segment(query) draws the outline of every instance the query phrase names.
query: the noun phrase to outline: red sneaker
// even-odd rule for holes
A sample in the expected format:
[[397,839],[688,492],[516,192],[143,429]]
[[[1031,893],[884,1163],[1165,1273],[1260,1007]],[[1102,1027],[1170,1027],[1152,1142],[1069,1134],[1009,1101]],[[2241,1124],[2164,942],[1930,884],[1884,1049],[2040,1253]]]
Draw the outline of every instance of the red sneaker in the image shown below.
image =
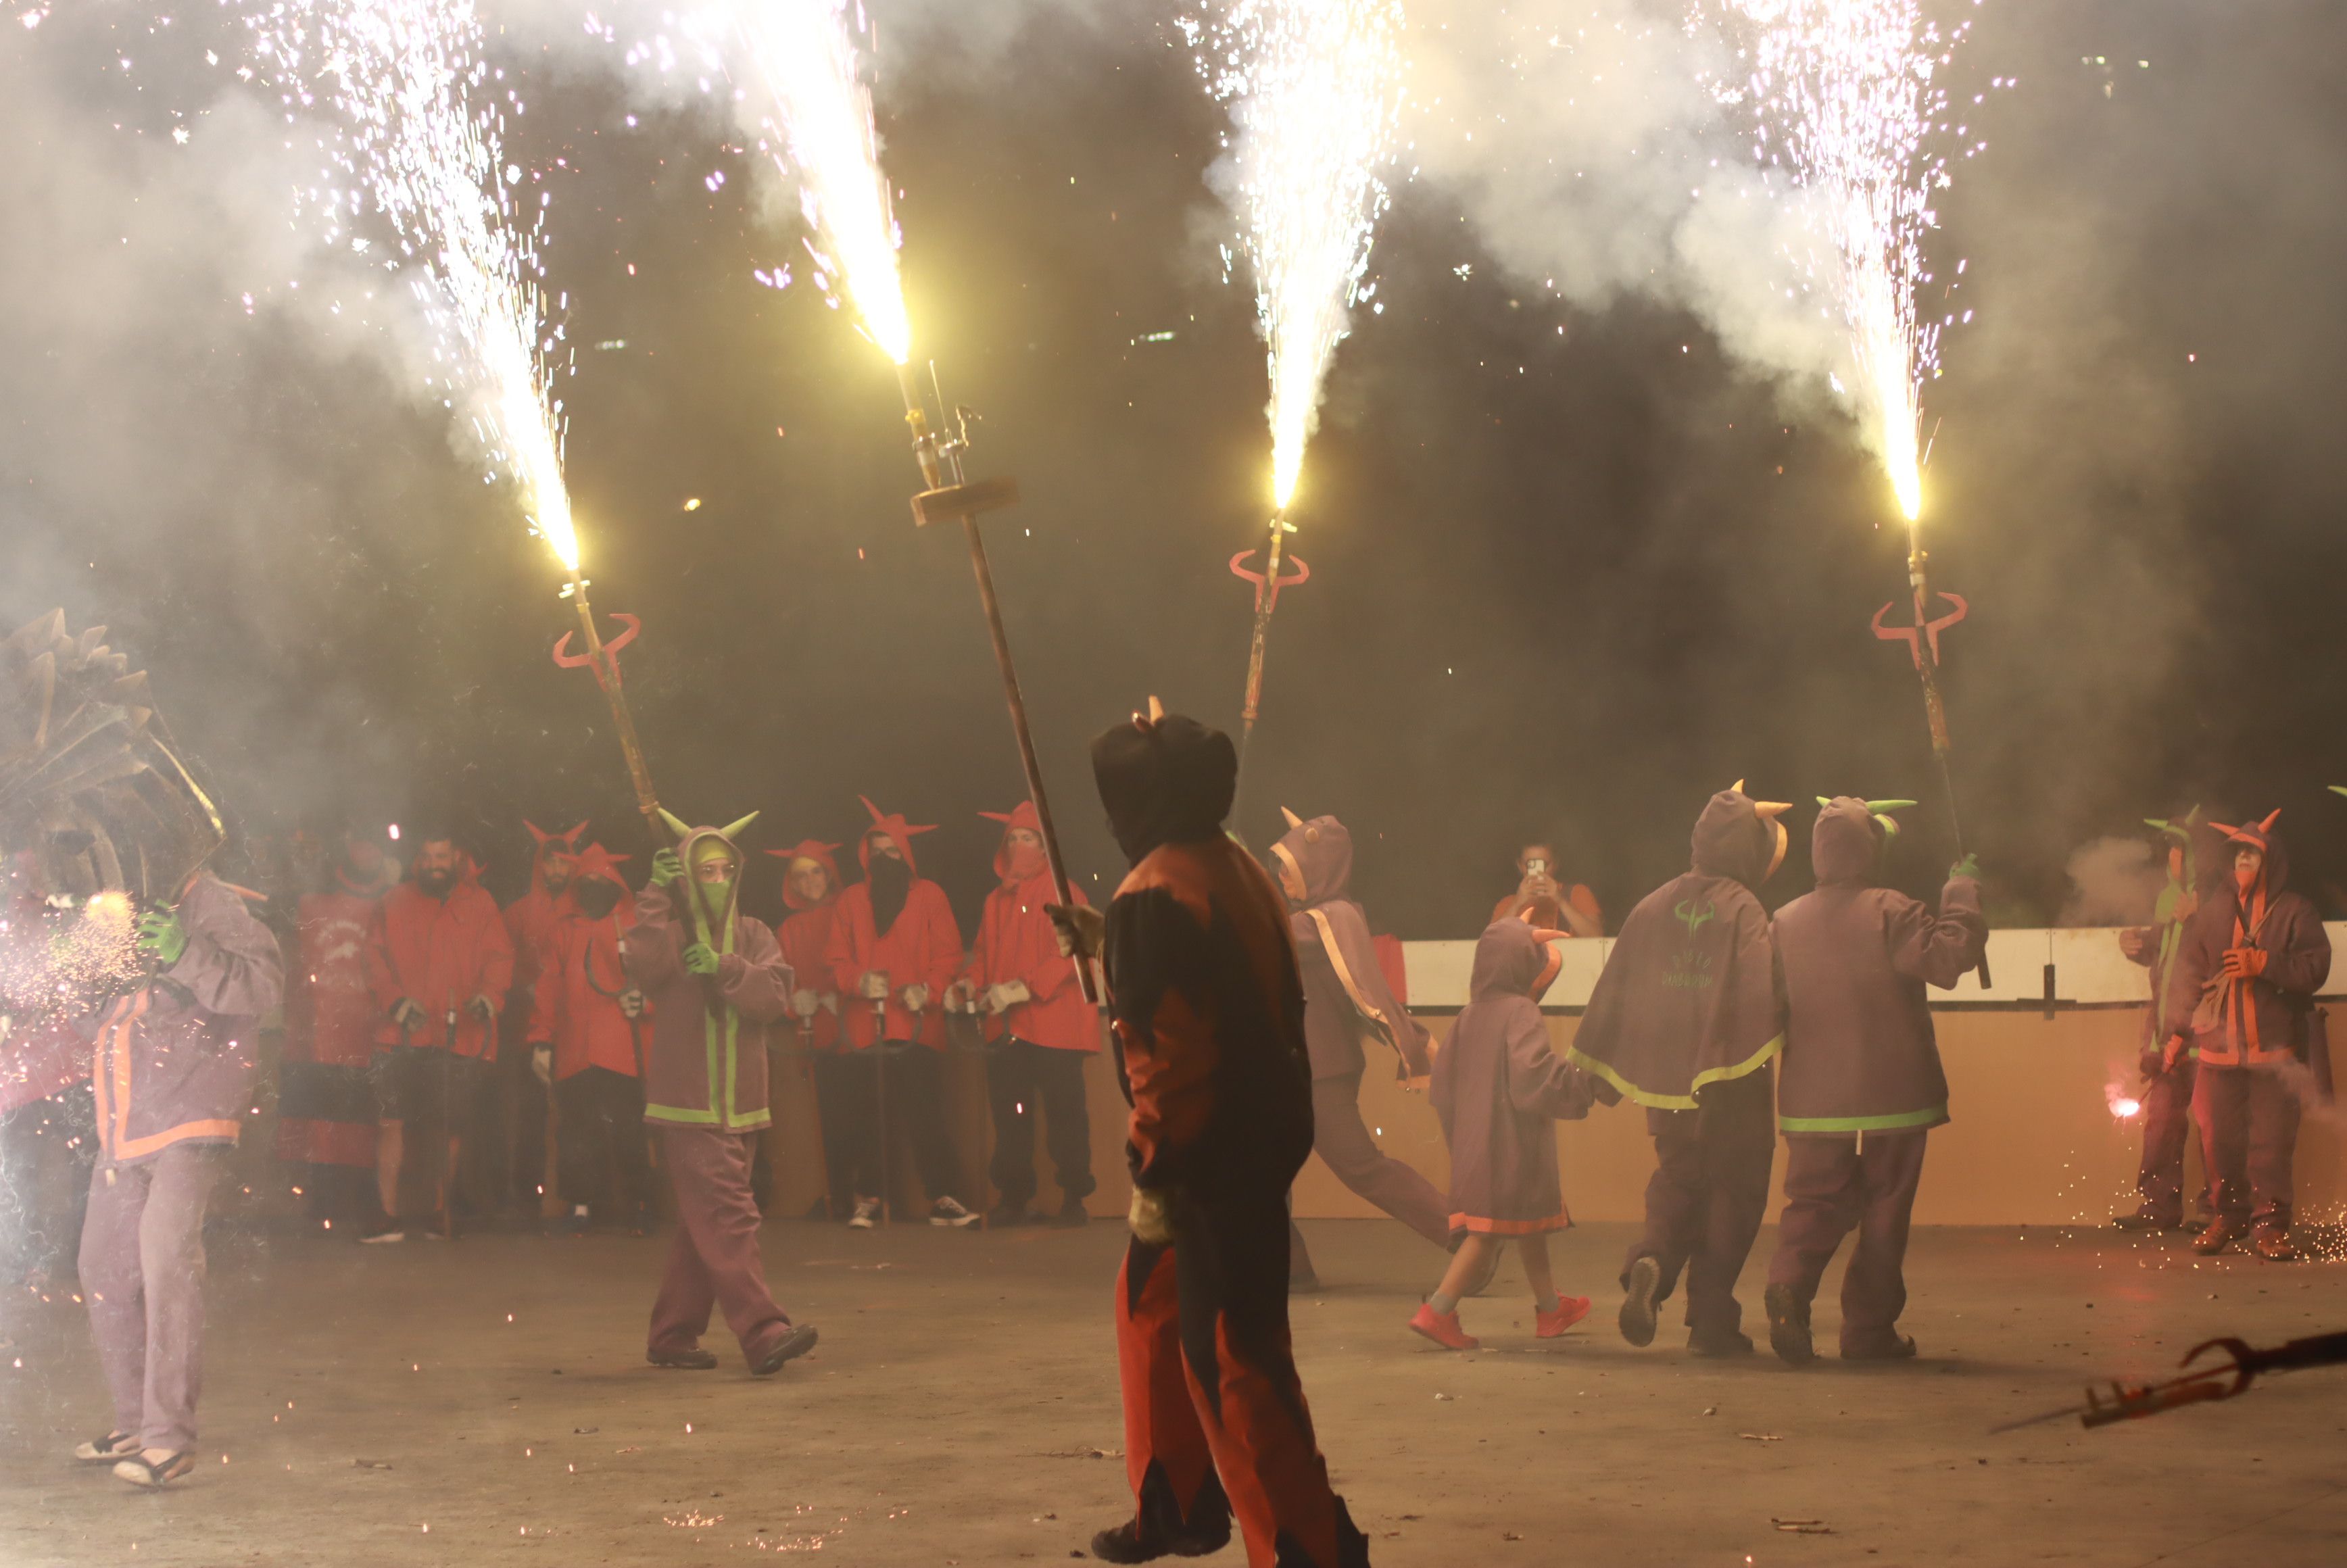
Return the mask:
[[1558,1307],[1553,1312],[1536,1309],[1536,1337],[1540,1338],[1553,1338],[1561,1336],[1588,1315],[1592,1305],[1591,1298],[1560,1296]]
[[[1408,1325],[1411,1330],[1448,1349],[1462,1351],[1479,1348],[1481,1340],[1463,1333],[1457,1313],[1438,1314],[1428,1302],[1421,1305]],[[1583,1311],[1587,1310],[1587,1303],[1583,1302]]]

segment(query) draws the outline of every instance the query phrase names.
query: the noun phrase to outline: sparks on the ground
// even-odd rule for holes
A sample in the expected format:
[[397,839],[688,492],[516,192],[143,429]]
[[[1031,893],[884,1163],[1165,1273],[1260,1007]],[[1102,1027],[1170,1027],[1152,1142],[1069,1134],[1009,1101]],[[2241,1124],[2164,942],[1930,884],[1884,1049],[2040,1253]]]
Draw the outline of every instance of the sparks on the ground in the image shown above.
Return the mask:
[[912,359],[912,333],[898,272],[899,234],[880,160],[870,92],[859,71],[858,36],[867,36],[860,6],[848,0],[743,0],[737,21],[742,58],[741,86],[752,95],[768,139],[767,150],[794,180],[812,238],[808,241],[816,285],[836,301],[842,291],[878,347],[900,368]]
[[1881,456],[1903,516],[1913,526],[1922,510],[1920,388],[1937,371],[1940,323],[1916,310],[1917,289],[1931,281],[1922,238],[1936,223],[1932,194],[1951,183],[1947,158],[1927,147],[1928,133],[1947,116],[1947,93],[1934,82],[1969,24],[1943,30],[1922,16],[1920,0],[1720,0],[1728,12],[1750,23],[1750,77],[1729,95],[1746,101],[1755,116],[1755,153],[1762,161],[1787,169],[1806,196],[1830,257],[1831,289],[1848,329],[1858,385],[1841,390],[1855,400],[1866,441]]
[[[488,464],[517,486],[529,522],[575,579],[580,556],[562,469],[564,418],[552,384],[564,334],[540,286],[539,239],[547,197],[528,190],[536,179],[507,158],[503,147],[506,108],[520,113],[521,98],[484,59],[485,29],[472,0],[284,0],[252,14],[257,52],[275,78],[290,124],[323,100],[336,117],[321,184],[297,195],[331,245],[349,242],[351,231],[374,220],[388,224],[399,254],[386,265],[405,275],[435,336],[436,383],[464,408]],[[355,190],[333,189],[337,175],[354,182]]]
[[1331,357],[1348,330],[1348,310],[1368,292],[1362,287],[1376,221],[1389,203],[1383,175],[1396,147],[1401,91],[1400,0],[1201,0],[1199,10],[1179,23],[1210,92],[1231,111],[1233,188],[1243,250],[1254,283],[1269,375],[1273,506],[1283,511],[1295,495]]

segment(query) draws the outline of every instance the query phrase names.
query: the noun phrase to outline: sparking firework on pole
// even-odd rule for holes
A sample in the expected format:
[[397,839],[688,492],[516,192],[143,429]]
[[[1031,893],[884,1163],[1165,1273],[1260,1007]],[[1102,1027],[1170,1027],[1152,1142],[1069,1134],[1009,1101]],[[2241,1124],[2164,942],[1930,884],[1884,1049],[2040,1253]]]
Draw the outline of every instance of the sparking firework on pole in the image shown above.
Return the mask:
[[[962,525],[1030,797],[1033,801],[1056,896],[1063,906],[1074,901],[978,520],[981,513],[1016,503],[1019,489],[1012,479],[968,481],[961,461],[969,444],[969,409],[938,403],[951,429],[942,436],[931,424],[913,359],[911,326],[897,266],[899,235],[880,160],[870,93],[860,74],[861,7],[846,0],[744,0],[738,17],[743,87],[757,94],[773,155],[796,182],[817,284],[852,305],[865,333],[894,364],[923,489],[912,501],[917,525],[957,519]],[[1099,999],[1091,966],[1079,973],[1086,999]]]
[[587,653],[566,658],[567,634],[556,650],[557,663],[590,666],[609,702],[638,806],[657,843],[665,839],[658,804],[613,656],[637,629],[605,645],[595,625],[562,466],[565,419],[552,384],[565,339],[540,286],[539,234],[548,196],[503,151],[505,108],[522,108],[517,89],[499,87],[484,56],[485,31],[472,0],[290,0],[253,17],[257,54],[270,65],[289,111],[313,105],[309,83],[320,80],[342,124],[328,149],[333,167],[357,188],[306,192],[302,199],[332,243],[366,251],[371,238],[350,232],[369,210],[388,223],[397,252],[385,266],[406,280],[431,328],[443,374],[426,379],[466,414],[484,459],[517,488],[531,529],[545,540],[567,576],[561,592],[579,614]]
[[[1271,512],[1261,572],[1248,569],[1246,551],[1232,559],[1234,573],[1255,583],[1255,612],[1242,715],[1241,764],[1260,708],[1266,638],[1280,589],[1307,579],[1309,569],[1285,548],[1307,446],[1316,425],[1327,373],[1352,306],[1374,289],[1363,285],[1375,225],[1390,200],[1382,175],[1397,143],[1401,89],[1400,0],[1202,0],[1199,11],[1178,23],[1212,95],[1231,110],[1230,191],[1266,349],[1272,448]],[[1283,558],[1296,569],[1283,579]]]
[[[1918,309],[1919,290],[1935,281],[1922,249],[1925,233],[1937,225],[1932,195],[1952,180],[1947,158],[1928,147],[1928,133],[1948,117],[1948,93],[1933,80],[1964,35],[1966,23],[1944,32],[1922,16],[1920,0],[1720,0],[1729,15],[1750,24],[1751,77],[1727,96],[1747,102],[1755,114],[1755,155],[1789,171],[1829,245],[1829,290],[1848,329],[1856,387],[1833,384],[1854,404],[1865,442],[1881,458],[1908,532],[1908,579],[1916,620],[1911,628],[1886,629],[1876,615],[1876,634],[1910,641],[1922,688],[1932,754],[1942,780],[1958,860],[1966,853],[1952,775],[1952,747],[1939,681],[1938,631],[1964,618],[1964,600],[1944,594],[1953,611],[1935,620],[1920,525],[1923,508],[1921,387],[1939,372],[1939,333],[1954,313],[1933,319]],[[1991,982],[1985,958],[1979,970],[1983,988]]]

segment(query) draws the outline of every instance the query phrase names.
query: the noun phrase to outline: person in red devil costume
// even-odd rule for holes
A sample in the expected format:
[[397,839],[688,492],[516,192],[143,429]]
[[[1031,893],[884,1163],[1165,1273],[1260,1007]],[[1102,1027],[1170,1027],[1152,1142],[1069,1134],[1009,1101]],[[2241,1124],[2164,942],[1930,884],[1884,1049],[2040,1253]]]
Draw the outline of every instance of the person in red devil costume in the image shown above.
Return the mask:
[[1235,1514],[1251,1568],[1352,1568],[1368,1563],[1368,1542],[1331,1488],[1293,1358],[1288,1317],[1286,1193],[1312,1147],[1312,1074],[1305,1038],[1305,1001],[1285,898],[1267,875],[1222,831],[1235,785],[1236,755],[1228,737],[1182,715],[1166,715],[1153,698],[1150,710],[1093,741],[1093,773],[1117,842],[1133,865],[1105,916],[1056,905],[1051,912],[1074,956],[1103,955],[1113,1036],[1132,1108],[1126,1153],[1134,1185],[1131,1240],[1118,1284],[1115,1311],[1134,1517],[1093,1537],[1093,1555],[1114,1563],[1208,1553],[1226,1545]]
[[397,881],[381,834],[351,825],[342,832],[324,889],[302,896],[297,907],[297,959],[286,979],[286,1028],[281,1061],[276,1154],[300,1168],[310,1214],[329,1230],[338,1218],[360,1226],[381,1218],[375,1189],[377,1113],[368,1072],[381,1016],[371,987],[365,954],[369,932],[381,900]]
[[777,938],[794,976],[790,1011],[794,1036],[813,1074],[828,1193],[812,1217],[849,1218],[853,1211],[852,1154],[845,1132],[854,1089],[840,1078],[841,995],[829,977],[828,948],[841,882],[835,856],[840,845],[808,838],[786,849],[766,851],[784,862],[784,901],[791,912],[776,930]]
[[870,1228],[881,1213],[886,1191],[884,1090],[887,1121],[905,1128],[931,1204],[931,1225],[964,1228],[980,1218],[955,1194],[960,1180],[946,1124],[943,1099],[944,997],[962,965],[963,943],[943,890],[918,876],[909,840],[935,825],[914,825],[863,799],[873,824],[858,844],[866,880],[839,895],[827,948],[829,974],[840,995],[849,1051],[842,1067],[855,1228]]
[[429,1235],[445,1239],[455,1234],[448,1197],[465,1135],[481,1101],[486,1062],[494,1061],[495,1024],[511,984],[515,949],[496,902],[473,876],[471,861],[448,834],[427,829],[419,839],[410,876],[385,896],[374,915],[367,945],[368,973],[380,1014],[373,1067],[378,1100],[378,1193],[384,1214],[361,1239],[375,1243],[402,1240],[408,1217],[425,1222]]
[[514,976],[500,1034],[494,1096],[484,1133],[496,1143],[480,1153],[488,1194],[493,1202],[509,1202],[523,1213],[534,1214],[546,1187],[548,1089],[535,1074],[529,1049],[535,994],[542,952],[562,920],[574,911],[573,890],[585,821],[563,834],[549,834],[526,820],[523,825],[533,840],[530,887],[504,908],[504,918],[514,950]]
[[989,1174],[999,1198],[991,1224],[1023,1225],[1039,1221],[1030,1205],[1037,1191],[1035,1110],[1042,1110],[1062,1204],[1051,1224],[1071,1229],[1089,1223],[1083,1201],[1094,1191],[1083,1066],[1101,1046],[1097,1009],[1084,999],[1076,965],[1062,955],[1046,907],[1054,894],[1037,811],[1030,800],[1008,814],[980,813],[1005,826],[993,863],[1000,885],[988,895],[969,968],[956,989],[964,1006],[984,1018],[991,1046],[988,1061],[989,1101],[996,1143]]
[[2198,1061],[2192,1102],[2216,1214],[2193,1246],[2202,1255],[2219,1254],[2246,1237],[2260,1258],[2291,1262],[2303,1255],[2291,1239],[2293,1158],[2301,1109],[2291,1081],[2318,1084],[2310,1070],[2319,1039],[2312,999],[2331,971],[2332,949],[2318,912],[2307,898],[2288,889],[2289,855],[2275,825],[2280,811],[2239,827],[2213,824],[2229,843],[2232,876],[2214,885],[2187,926],[2169,985],[2167,1016],[2180,1021],[2166,1044],[2166,1061],[2173,1065],[2188,1048]]
[[534,1081],[552,1091],[558,1115],[559,1194],[570,1209],[562,1225],[569,1235],[584,1235],[595,1217],[631,1216],[637,1235],[649,1234],[652,1206],[641,1077],[649,1006],[623,972],[620,941],[637,917],[615,857],[595,844],[577,854],[569,896],[574,907],[555,923],[542,945],[527,1038]]

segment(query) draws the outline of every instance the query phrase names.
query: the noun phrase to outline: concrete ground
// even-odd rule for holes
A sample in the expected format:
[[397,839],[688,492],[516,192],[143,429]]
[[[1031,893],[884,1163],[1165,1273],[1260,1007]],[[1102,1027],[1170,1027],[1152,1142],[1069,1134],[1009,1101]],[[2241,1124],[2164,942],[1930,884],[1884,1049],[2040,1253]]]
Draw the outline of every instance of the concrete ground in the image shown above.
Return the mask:
[[[730,1342],[715,1373],[656,1372],[641,1361],[643,1320],[663,1240],[493,1237],[367,1250],[325,1238],[232,1237],[214,1246],[202,1464],[170,1493],[147,1496],[66,1458],[70,1444],[109,1425],[80,1309],[67,1298],[0,1307],[14,1346],[0,1354],[0,1564],[695,1563],[814,1551],[844,1564],[973,1564],[1069,1559],[1128,1509],[1108,1302],[1122,1227],[964,1235],[908,1226],[867,1236],[800,1222],[767,1229],[769,1268],[789,1309],[823,1328],[822,1348],[770,1381],[748,1378]],[[1463,1357],[1429,1348],[1401,1327],[1440,1258],[1392,1223],[1323,1221],[1307,1225],[1327,1289],[1296,1303],[1296,1342],[1326,1450],[1380,1564],[2221,1563],[2335,1564],[2347,1559],[2347,1368],[2276,1379],[2239,1401],[2090,1433],[2067,1421],[1992,1437],[1991,1425],[2073,1399],[2089,1375],[2152,1375],[2202,1337],[2227,1332],[2261,1343],[2347,1326],[2347,1265],[2196,1264],[2180,1245],[2082,1232],[1919,1230],[1911,1266],[1910,1327],[1924,1358],[1901,1368],[1692,1362],[1671,1327],[1645,1352],[1622,1344],[1612,1325],[1622,1225],[1585,1225],[1558,1244],[1559,1280],[1598,1299],[1591,1320],[1563,1342],[1533,1342],[1514,1264],[1463,1316],[1488,1348]],[[1830,1348],[1832,1276],[1819,1317]],[[1745,1276],[1756,1317],[1759,1262]]]

